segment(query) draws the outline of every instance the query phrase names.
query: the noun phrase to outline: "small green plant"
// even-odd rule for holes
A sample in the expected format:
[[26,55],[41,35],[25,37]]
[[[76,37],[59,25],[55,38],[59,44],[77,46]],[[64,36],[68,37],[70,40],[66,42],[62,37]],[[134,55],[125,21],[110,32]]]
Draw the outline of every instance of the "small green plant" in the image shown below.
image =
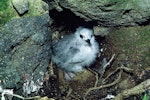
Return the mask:
[[142,100],[148,100],[148,97],[146,93],[145,93]]

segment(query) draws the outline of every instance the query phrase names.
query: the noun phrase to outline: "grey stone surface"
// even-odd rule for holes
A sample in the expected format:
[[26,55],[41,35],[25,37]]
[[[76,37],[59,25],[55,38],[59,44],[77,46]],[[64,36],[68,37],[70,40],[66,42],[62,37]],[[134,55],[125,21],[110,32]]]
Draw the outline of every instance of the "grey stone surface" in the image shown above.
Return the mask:
[[[87,21],[94,21],[98,22],[99,25],[110,27],[115,26],[132,26],[144,24],[148,23],[150,19],[150,0],[130,0],[126,1],[118,0],[81,0],[61,0],[57,1],[57,0],[55,2],[53,1],[43,0],[46,1],[47,1],[50,6],[50,9],[56,9],[59,7],[57,6],[71,10],[73,13]],[[55,6],[52,5],[56,4],[55,5]]]
[[95,33],[93,34],[98,36],[99,35],[103,37],[104,36],[106,36],[113,31],[117,30],[115,28],[111,28],[110,26],[110,28],[98,26],[94,26],[93,28],[94,32]]
[[45,14],[41,16],[32,17],[17,19],[11,21],[5,24],[4,28],[0,30],[0,85],[4,87],[5,88],[10,88],[19,87],[18,84],[22,84],[28,81],[31,81],[35,83],[33,84],[40,84],[43,80],[45,74],[49,65],[50,57],[51,59],[50,40],[51,42],[50,33],[50,28],[46,25],[49,23],[50,19],[48,14]]
[[29,7],[29,1],[27,0],[12,0],[12,4],[19,14],[23,14],[28,11]]

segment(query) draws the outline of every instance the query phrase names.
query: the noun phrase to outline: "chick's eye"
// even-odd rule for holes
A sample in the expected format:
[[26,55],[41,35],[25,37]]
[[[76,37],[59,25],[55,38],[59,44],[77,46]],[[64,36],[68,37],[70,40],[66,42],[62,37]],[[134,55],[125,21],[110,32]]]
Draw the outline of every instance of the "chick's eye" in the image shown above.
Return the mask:
[[93,35],[90,36],[93,37]]
[[80,35],[80,38],[83,38],[83,35]]

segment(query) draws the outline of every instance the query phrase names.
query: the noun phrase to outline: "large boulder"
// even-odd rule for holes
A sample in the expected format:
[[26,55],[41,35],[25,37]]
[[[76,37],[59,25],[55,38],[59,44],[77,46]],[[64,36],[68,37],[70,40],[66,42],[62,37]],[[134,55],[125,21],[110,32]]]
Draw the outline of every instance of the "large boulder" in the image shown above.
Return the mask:
[[87,21],[94,21],[103,26],[111,27],[114,26],[132,26],[144,24],[148,24],[150,17],[150,1],[148,0],[130,0],[126,1],[118,0],[81,0],[55,0],[51,1],[47,0],[43,0],[49,3],[50,10],[52,9],[56,9],[59,11],[63,11],[64,7],[65,8],[71,11],[76,15],[82,18]]
[[0,34],[0,85],[4,88],[18,88],[23,87],[23,92],[24,90],[25,94],[29,94],[32,92],[37,92],[41,85],[43,81],[44,76],[47,70],[51,56],[50,43],[51,38],[50,37],[50,29],[48,26],[49,20],[50,22],[49,14],[44,14],[41,16],[31,17],[25,18],[15,19],[5,24],[5,26],[1,29]]

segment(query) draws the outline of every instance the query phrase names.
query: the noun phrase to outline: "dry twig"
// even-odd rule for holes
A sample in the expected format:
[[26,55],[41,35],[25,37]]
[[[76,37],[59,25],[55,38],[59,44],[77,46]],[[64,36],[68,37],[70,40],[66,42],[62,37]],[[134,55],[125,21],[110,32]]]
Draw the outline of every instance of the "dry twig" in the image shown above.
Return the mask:
[[72,92],[72,89],[70,87],[69,90],[67,94],[66,98],[69,97]]
[[114,71],[107,76],[103,81],[104,83],[106,80],[107,79],[114,74],[119,70],[120,70],[120,71],[119,75],[115,81],[109,84],[103,85],[97,87],[98,80],[96,77],[96,81],[94,87],[90,88],[86,91],[85,96],[87,96],[88,95],[90,91],[95,90],[96,90],[108,87],[112,86],[116,84],[120,81],[121,77],[121,75],[123,71],[124,70],[131,73],[131,72],[134,70],[129,68],[122,66],[120,67],[119,67]]
[[98,73],[94,71],[89,68],[87,69],[96,75],[95,76],[96,79],[94,87],[96,87],[98,83],[99,80]]
[[103,78],[103,83],[111,76],[117,72],[118,70],[122,70],[121,69],[126,71],[127,72],[132,73],[133,69],[125,67],[122,65],[122,66],[117,68],[116,70],[111,73],[104,79]]
[[119,82],[121,78],[121,73],[122,75],[123,70],[121,70],[117,79],[113,82],[109,84],[98,86],[100,87],[94,87],[90,88],[86,91],[85,95],[86,97],[89,93],[90,92],[94,90],[96,90],[108,87],[112,86]]
[[49,72],[50,76],[54,76],[55,74],[54,75],[54,70],[52,60],[49,67]]
[[118,94],[115,98],[115,100],[124,100],[122,99],[127,98],[132,95],[140,94],[147,90],[149,87],[150,89],[150,79],[148,79],[138,85],[130,89],[125,90]]

